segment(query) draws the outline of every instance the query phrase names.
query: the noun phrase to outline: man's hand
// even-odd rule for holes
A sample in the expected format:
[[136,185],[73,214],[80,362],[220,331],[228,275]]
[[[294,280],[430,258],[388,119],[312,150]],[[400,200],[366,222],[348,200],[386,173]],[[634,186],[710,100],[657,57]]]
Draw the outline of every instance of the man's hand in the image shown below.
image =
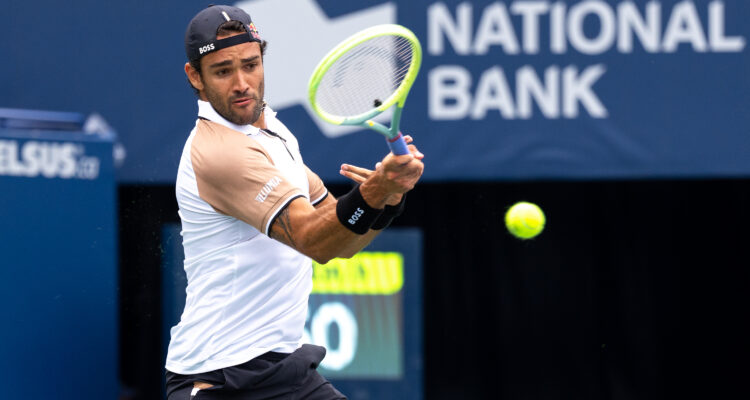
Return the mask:
[[[337,217],[337,201],[330,197],[316,207],[312,206],[307,199],[301,197],[291,201],[279,214],[270,227],[270,236],[323,264],[335,257],[350,257],[363,248],[381,231],[371,230],[364,234],[356,234],[344,226]],[[424,166],[422,162],[424,155],[411,143],[412,139],[406,136],[410,154],[398,156],[390,154],[377,164],[374,170],[346,165],[342,166],[341,173],[360,184],[359,191],[366,203],[373,208],[382,209],[387,204],[396,205],[400,202],[402,194],[412,189],[422,175]]]
[[404,137],[411,154],[398,156],[389,153],[382,161],[376,164],[374,171],[364,168],[345,164],[341,166],[340,174],[347,177],[360,184],[360,191],[369,205],[375,208],[381,208],[385,205],[395,205],[400,202],[402,194],[412,189],[421,176],[424,168],[422,161],[424,155],[412,144],[413,140],[409,135]]
[[[354,166],[349,164],[342,164],[340,171],[340,174],[350,179],[356,183],[361,184],[369,177],[374,173],[374,171],[361,167]],[[386,205],[396,205],[401,201],[402,194],[391,194],[386,201]],[[378,162],[375,167],[376,168],[381,165],[381,162]]]

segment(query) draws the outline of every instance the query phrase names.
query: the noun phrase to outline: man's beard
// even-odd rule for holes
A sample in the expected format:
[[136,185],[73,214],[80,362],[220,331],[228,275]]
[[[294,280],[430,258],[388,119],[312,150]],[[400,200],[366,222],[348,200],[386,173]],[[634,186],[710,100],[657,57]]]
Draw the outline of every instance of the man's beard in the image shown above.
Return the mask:
[[[238,125],[249,125],[255,123],[259,118],[265,106],[263,99],[264,91],[264,80],[261,81],[257,95],[249,95],[246,93],[231,96],[227,99],[222,98],[219,94],[206,87],[204,92],[208,101],[219,114],[228,121]],[[232,110],[232,104],[235,99],[246,97],[253,99],[254,103],[251,114],[244,116],[237,113]]]

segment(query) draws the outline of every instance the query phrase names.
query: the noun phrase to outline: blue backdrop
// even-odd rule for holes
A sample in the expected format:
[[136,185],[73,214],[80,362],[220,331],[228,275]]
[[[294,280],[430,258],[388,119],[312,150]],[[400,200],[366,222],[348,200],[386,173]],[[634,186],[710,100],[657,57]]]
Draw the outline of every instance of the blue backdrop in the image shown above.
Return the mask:
[[[471,1],[252,0],[239,3],[251,13],[262,35],[271,43],[266,57],[267,99],[298,137],[307,163],[327,181],[339,180],[338,167],[342,161],[372,166],[387,150],[374,132],[330,133],[309,115],[304,99],[306,79],[324,51],[359,28],[378,23],[397,22],[411,28],[422,41],[425,62],[407,103],[402,125],[426,155],[426,180],[541,179],[749,176],[750,124],[750,60],[746,44],[750,29],[750,3],[741,0],[651,1]],[[208,1],[140,1],[120,2],[39,0],[34,2],[10,1],[0,15],[0,44],[5,62],[0,63],[0,107],[100,112],[118,132],[128,154],[117,175],[122,183],[172,183],[184,140],[195,122],[196,103],[182,70],[185,60],[183,40],[186,24]]]
[[[86,133],[75,121],[83,122],[84,116],[13,113],[0,109],[0,261],[0,301],[4,306],[0,314],[3,325],[0,335],[0,366],[4,397],[20,399],[115,399],[118,392],[117,254],[116,187],[114,178],[112,134],[108,132]],[[55,129],[50,121],[62,121]],[[23,129],[31,124],[38,129]],[[21,120],[5,119],[20,116]],[[34,123],[27,119],[38,118]]]

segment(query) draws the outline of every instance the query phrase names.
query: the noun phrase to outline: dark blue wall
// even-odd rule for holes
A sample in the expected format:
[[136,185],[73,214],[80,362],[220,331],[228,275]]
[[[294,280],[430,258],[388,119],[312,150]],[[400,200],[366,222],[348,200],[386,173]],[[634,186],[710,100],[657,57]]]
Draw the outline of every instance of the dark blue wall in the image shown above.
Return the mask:
[[3,128],[0,118],[0,249],[0,300],[4,305],[0,315],[3,325],[0,335],[0,367],[5,394],[11,398],[114,399],[118,394],[117,254],[116,189],[112,159],[112,140],[80,132],[47,132]]
[[[631,51],[618,50],[617,16],[626,13],[619,8],[634,4],[638,15],[646,15],[645,2],[610,1],[565,1],[565,16],[573,30],[580,25],[590,45],[606,29],[614,29],[614,40],[592,55],[567,33],[565,52],[556,52],[550,40],[550,10],[544,11],[538,19],[539,50],[525,47],[524,21],[517,8],[530,4],[520,0],[499,2],[419,1],[394,1],[396,22],[413,29],[426,49],[422,70],[406,106],[403,129],[414,135],[427,158],[426,180],[749,176],[750,166],[745,156],[750,145],[748,131],[750,96],[749,61],[746,39],[750,33],[750,3],[738,0],[681,2],[662,0],[651,3],[660,14],[655,48],[647,49],[636,37]],[[196,105],[182,70],[184,62],[183,37],[187,21],[207,3],[193,0],[107,2],[80,0],[65,2],[42,0],[35,2],[12,1],[2,6],[0,44],[4,62],[0,63],[0,107],[100,112],[117,131],[129,154],[119,173],[120,181],[134,183],[172,183],[183,142],[193,123]],[[381,1],[288,0],[267,8],[258,1],[245,2],[262,33],[270,42],[267,64],[307,65],[318,61],[302,52],[319,42],[344,39],[344,33],[331,28],[341,21],[351,21],[360,12],[386,4]],[[271,105],[299,137],[306,160],[326,181],[336,180],[340,161],[370,165],[384,155],[385,147],[374,133],[354,134],[335,139],[326,138],[302,106],[273,100],[284,97],[279,84],[266,86]],[[502,82],[487,79],[506,77],[514,115],[507,106],[488,107],[486,114],[448,119],[430,104],[430,99],[450,105],[454,100],[441,96],[430,80],[445,66],[464,72],[471,81],[467,90],[473,100],[482,85],[490,97],[501,98]],[[543,82],[547,72],[563,81],[566,69],[576,80],[588,76],[591,81],[582,83],[583,91],[596,98],[607,113],[579,100],[572,101],[579,111],[565,115],[562,98],[573,95],[569,85],[554,96],[559,112],[543,111],[533,99],[528,119],[522,118],[516,86],[519,71]],[[469,54],[460,54],[453,42],[450,24],[468,27]],[[508,15],[518,52],[506,41],[502,46],[503,15]],[[285,22],[292,23],[295,9],[310,24],[279,29]],[[602,25],[591,9],[615,16],[615,23]],[[449,22],[430,36],[428,27],[436,25],[437,15],[447,15]],[[320,6],[326,18],[320,19],[299,5]],[[495,34],[485,52],[481,54],[482,33]],[[460,8],[467,8],[470,26],[459,20]],[[291,75],[307,77],[311,71],[303,67]],[[579,12],[586,17],[577,26],[572,15]],[[670,49],[668,36],[677,37],[677,45]],[[326,157],[333,150],[342,157]],[[729,43],[730,49],[722,49],[721,42]]]

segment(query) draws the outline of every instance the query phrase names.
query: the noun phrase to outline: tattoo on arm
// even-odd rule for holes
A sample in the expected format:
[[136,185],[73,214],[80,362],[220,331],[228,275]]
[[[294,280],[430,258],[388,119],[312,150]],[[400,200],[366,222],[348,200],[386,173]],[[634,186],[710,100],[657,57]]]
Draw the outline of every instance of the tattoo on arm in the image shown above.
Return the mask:
[[272,229],[271,237],[280,241],[291,244],[295,249],[297,246],[292,235],[292,228],[290,219],[289,215],[289,211],[288,207],[285,207],[275,220],[274,225],[275,229]]

